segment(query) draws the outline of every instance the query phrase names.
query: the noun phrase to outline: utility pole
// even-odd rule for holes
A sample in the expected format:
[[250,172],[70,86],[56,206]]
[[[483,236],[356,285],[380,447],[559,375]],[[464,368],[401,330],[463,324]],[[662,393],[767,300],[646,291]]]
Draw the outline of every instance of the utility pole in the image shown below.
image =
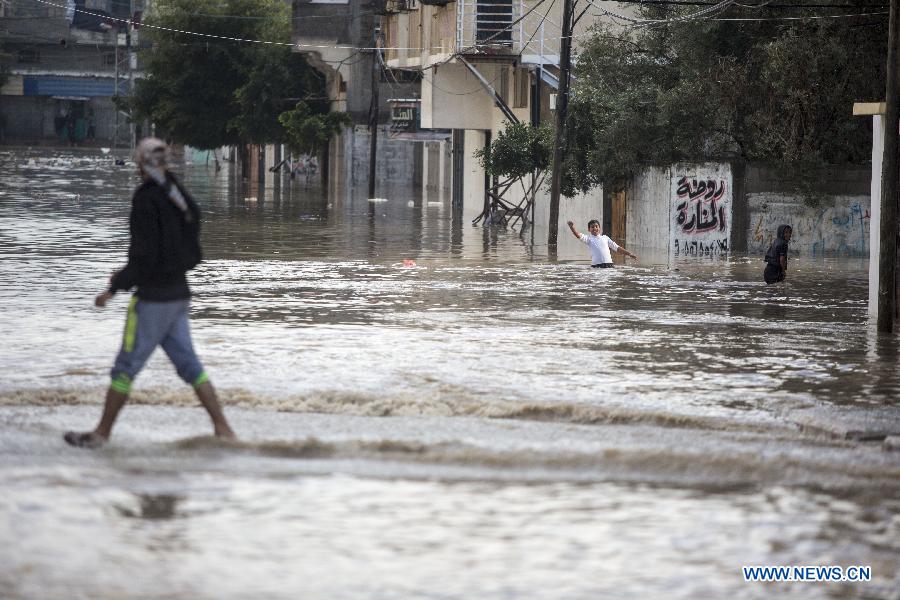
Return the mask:
[[[126,48],[127,58],[128,90],[129,102],[133,99],[134,86],[133,73],[133,65],[134,57],[131,46],[131,34],[133,26],[134,8],[134,0],[130,0],[129,5],[129,18],[126,27]],[[130,137],[130,146],[132,149],[136,147],[135,132],[135,125],[133,121],[129,123]]]
[[369,117],[370,145],[368,195],[370,199],[375,197],[376,161],[378,126],[379,100],[380,77],[381,71],[381,58],[379,46],[380,28],[376,26],[373,33],[373,58],[372,81],[372,91]]
[[900,130],[900,109],[898,93],[898,29],[900,25],[900,0],[891,0],[889,34],[886,73],[886,107],[882,170],[880,235],[878,306],[877,331],[892,332],[897,305],[896,294],[897,243],[898,227],[898,178],[900,178],[900,161],[898,161],[898,137]]
[[[119,28],[116,27],[114,39],[114,60],[115,64],[114,87],[114,97],[118,101],[119,91]],[[119,142],[119,117],[120,109],[117,101],[115,104],[115,130],[114,134],[113,147],[118,148]]]
[[549,218],[548,250],[552,257],[556,255],[559,219],[560,192],[562,173],[562,163],[567,139],[566,130],[568,107],[571,60],[571,43],[573,28],[573,15],[574,11],[573,0],[564,0],[562,28],[559,87],[556,103],[556,128],[554,152],[551,180],[551,194]]

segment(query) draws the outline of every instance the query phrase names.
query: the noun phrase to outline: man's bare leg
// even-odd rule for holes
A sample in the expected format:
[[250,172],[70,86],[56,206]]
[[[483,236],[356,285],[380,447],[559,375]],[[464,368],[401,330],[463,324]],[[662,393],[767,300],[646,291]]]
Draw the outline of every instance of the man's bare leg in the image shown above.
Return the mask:
[[110,387],[107,391],[103,412],[99,423],[93,431],[80,433],[72,431],[68,432],[64,435],[65,441],[73,446],[89,448],[97,448],[105,444],[108,440],[117,417],[128,398],[128,394],[117,391]]
[[206,381],[195,387],[195,391],[198,398],[208,413],[213,423],[214,429],[214,434],[218,437],[229,439],[237,438],[227,421],[220,404],[214,387],[210,381]]

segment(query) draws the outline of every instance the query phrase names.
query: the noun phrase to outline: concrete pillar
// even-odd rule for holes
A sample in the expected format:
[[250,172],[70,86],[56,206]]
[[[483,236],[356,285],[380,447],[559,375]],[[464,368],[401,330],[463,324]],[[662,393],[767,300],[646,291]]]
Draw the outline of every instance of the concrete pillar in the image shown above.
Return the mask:
[[885,121],[882,114],[874,114],[873,120],[872,169],[870,211],[871,215],[869,235],[869,246],[870,250],[869,267],[869,315],[873,322],[877,320],[878,312],[879,271],[880,255],[880,242],[879,238],[880,226],[882,168],[885,129]]

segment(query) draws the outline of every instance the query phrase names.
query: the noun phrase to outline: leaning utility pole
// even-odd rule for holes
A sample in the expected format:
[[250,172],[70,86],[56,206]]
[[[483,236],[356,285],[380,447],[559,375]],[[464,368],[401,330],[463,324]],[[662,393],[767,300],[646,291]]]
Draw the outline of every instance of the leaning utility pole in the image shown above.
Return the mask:
[[377,144],[380,78],[381,70],[381,59],[379,45],[379,41],[380,27],[375,27],[373,34],[373,58],[372,81],[372,92],[369,116],[370,146],[368,195],[370,199],[375,197],[376,160]]
[[562,28],[559,87],[556,103],[556,129],[551,181],[551,194],[549,218],[548,249],[551,255],[555,254],[557,246],[559,215],[560,193],[562,174],[562,164],[567,138],[566,134],[571,60],[571,42],[574,25],[573,20],[574,9],[572,0],[564,0],[562,23]]
[[900,27],[900,0],[890,0],[889,34],[886,73],[886,98],[885,133],[883,151],[881,197],[878,309],[877,326],[878,330],[884,332],[892,332],[897,304],[896,295],[897,243],[898,227],[898,178],[900,178],[900,162],[898,158],[898,132],[900,132],[900,110],[898,92],[898,27]]

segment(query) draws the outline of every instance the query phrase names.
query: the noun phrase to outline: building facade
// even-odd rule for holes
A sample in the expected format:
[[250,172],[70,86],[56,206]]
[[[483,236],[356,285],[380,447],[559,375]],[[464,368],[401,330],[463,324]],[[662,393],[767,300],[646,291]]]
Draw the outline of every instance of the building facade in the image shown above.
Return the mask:
[[116,109],[113,98],[128,93],[131,81],[140,76],[135,51],[139,44],[139,31],[128,27],[129,20],[138,21],[146,3],[139,0],[69,0],[66,7],[23,0],[9,0],[0,4],[0,37],[4,64],[8,77],[0,92],[0,120],[2,140],[7,143],[58,143],[72,145],[130,143],[134,132],[130,130],[126,117]]

